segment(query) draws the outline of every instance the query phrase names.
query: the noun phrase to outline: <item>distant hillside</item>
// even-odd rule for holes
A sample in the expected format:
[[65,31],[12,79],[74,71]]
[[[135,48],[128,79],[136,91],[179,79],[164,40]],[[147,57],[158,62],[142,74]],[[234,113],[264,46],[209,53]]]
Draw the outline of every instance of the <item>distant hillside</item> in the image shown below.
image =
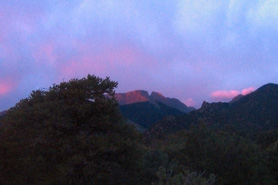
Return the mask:
[[232,103],[233,103],[237,101],[245,95],[240,94],[236,96],[229,102]]
[[231,125],[236,128],[244,130],[263,130],[278,129],[278,84],[266,84],[258,89],[252,93],[245,96],[240,96],[235,99],[229,103],[210,103],[204,102],[201,108],[186,115],[176,117],[170,120],[164,120],[155,125],[150,129],[150,133],[156,135],[160,133],[171,133],[181,129],[187,128],[191,125],[200,122],[204,122],[204,123],[216,128],[221,128],[227,125]]
[[141,90],[136,90],[134,91],[133,91],[125,93],[116,93],[116,97],[120,105],[124,105],[142,102],[149,102],[153,104],[157,103],[155,102],[160,102],[168,106],[172,107],[181,111],[182,112],[189,112],[193,110],[195,110],[196,109],[192,107],[188,107],[177,99],[173,98],[164,97],[161,93],[156,92],[152,92],[150,96],[147,91]]
[[196,109],[192,107],[188,107],[177,99],[176,98],[172,98],[164,97],[161,93],[157,92],[152,92],[150,96],[150,100],[153,101],[158,101],[163,103],[169,106],[177,109],[183,112],[189,112],[194,110]]
[[148,128],[160,120],[168,116],[175,116],[184,114],[196,109],[188,107],[177,99],[173,98],[164,97],[161,93],[156,92],[152,92],[150,96],[147,91],[141,90],[137,90],[125,93],[116,93],[116,97],[120,105],[120,110],[123,116],[144,128]]
[[184,113],[174,108],[164,104],[165,103],[157,102],[155,103],[148,101],[144,102],[142,102],[124,105],[120,105],[120,110],[123,116],[144,128],[148,128],[153,125],[153,124],[166,117],[169,116],[183,115]]

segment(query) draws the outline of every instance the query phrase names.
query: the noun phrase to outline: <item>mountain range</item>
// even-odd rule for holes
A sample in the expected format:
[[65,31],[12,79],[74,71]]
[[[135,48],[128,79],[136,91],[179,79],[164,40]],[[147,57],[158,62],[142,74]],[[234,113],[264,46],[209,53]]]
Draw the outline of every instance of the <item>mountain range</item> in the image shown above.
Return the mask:
[[187,106],[177,99],[175,98],[171,98],[163,96],[161,93],[153,91],[149,96],[149,93],[147,91],[143,90],[136,90],[134,91],[133,91],[125,93],[116,93],[116,98],[120,105],[124,105],[142,102],[149,102],[153,104],[157,103],[155,102],[160,102],[168,106],[176,109],[182,112],[189,112],[193,110],[195,110],[195,108]]
[[227,103],[217,102],[219,103],[209,103],[204,101],[200,109],[193,111],[188,114],[180,116],[173,117],[170,119],[165,119],[154,125],[150,129],[150,133],[154,135],[158,135],[161,133],[172,133],[177,131],[183,129],[189,128],[190,126],[201,122],[215,128],[223,128],[229,126],[237,129],[246,130],[269,130],[278,128],[278,84],[266,84],[255,91],[247,95],[235,97],[231,102]]
[[116,98],[118,101],[120,106],[120,110],[123,116],[134,123],[139,125],[144,128],[148,128],[157,122],[165,117],[169,116],[173,116],[182,115],[196,109],[192,107],[188,107],[177,99],[173,98],[164,97],[161,93],[153,92],[149,95],[148,91],[141,90],[138,90],[125,93],[117,93]]
[[[154,135],[158,135],[162,133],[173,133],[179,130],[190,128],[190,126],[197,124],[201,122],[215,128],[223,128],[227,126],[243,130],[269,130],[278,128],[278,84],[269,83],[259,88],[255,91],[245,96],[241,95],[236,96],[229,102],[219,102],[209,103],[204,101],[201,107],[197,110],[184,104],[177,99],[165,97],[161,94],[157,92],[153,92],[149,95],[148,91],[138,90],[125,93],[117,93],[116,98],[119,103],[119,108],[123,116],[132,124],[141,130],[148,129],[148,133]],[[6,114],[6,110],[0,113],[0,117]]]

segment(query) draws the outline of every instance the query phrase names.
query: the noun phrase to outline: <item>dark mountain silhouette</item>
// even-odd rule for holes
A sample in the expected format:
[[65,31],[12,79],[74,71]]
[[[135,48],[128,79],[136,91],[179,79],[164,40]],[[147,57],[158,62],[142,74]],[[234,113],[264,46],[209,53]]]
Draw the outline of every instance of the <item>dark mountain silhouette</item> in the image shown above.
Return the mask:
[[172,98],[164,97],[161,93],[157,92],[152,92],[150,96],[150,100],[153,101],[158,101],[163,103],[169,106],[177,109],[183,112],[189,112],[194,110],[196,109],[192,107],[188,107],[177,99],[176,98]]
[[232,103],[233,103],[237,101],[245,95],[240,94],[236,96],[229,102]]
[[141,90],[136,90],[134,91],[133,91],[125,93],[116,93],[116,97],[120,105],[133,104],[133,103],[144,102],[149,102],[153,104],[156,104],[156,102],[160,102],[164,104],[179,110],[182,112],[189,112],[193,110],[195,110],[196,109],[192,107],[188,107],[177,99],[173,98],[164,97],[161,93],[157,92],[152,92],[150,96],[147,91]]
[[138,90],[125,93],[116,93],[116,97],[120,105],[120,110],[123,116],[129,120],[140,126],[144,128],[148,128],[155,123],[160,120],[168,116],[172,116],[181,115],[189,112],[196,109],[188,107],[177,99],[173,98],[164,97],[161,93],[157,92],[152,92],[150,96],[147,91],[141,90]]
[[184,114],[184,112],[182,112],[176,109],[158,101],[154,103],[154,102],[147,101],[145,102],[141,102],[130,104],[122,105],[120,106],[120,110],[123,116],[128,119],[144,128],[148,128],[154,124],[155,123],[167,116],[180,115]]
[[266,84],[255,91],[247,95],[237,98],[229,103],[211,103],[203,102],[201,108],[186,115],[174,117],[170,119],[165,119],[161,121],[155,125],[150,129],[150,133],[154,135],[158,135],[161,133],[171,133],[181,129],[188,128],[192,125],[197,123],[202,122],[212,127],[218,128],[222,128],[229,125],[237,129],[244,130],[269,130],[278,128],[278,84]]

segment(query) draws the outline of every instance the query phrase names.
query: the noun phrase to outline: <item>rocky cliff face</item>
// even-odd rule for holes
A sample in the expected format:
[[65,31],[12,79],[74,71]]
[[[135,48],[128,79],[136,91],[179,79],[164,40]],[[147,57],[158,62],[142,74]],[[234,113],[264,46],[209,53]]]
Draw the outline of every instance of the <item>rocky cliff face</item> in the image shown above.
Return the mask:
[[182,112],[189,112],[193,110],[196,110],[192,107],[188,107],[177,99],[173,98],[169,98],[162,95],[161,93],[157,92],[152,92],[150,96],[147,91],[141,90],[135,90],[137,91],[133,91],[125,93],[118,93],[116,94],[116,98],[118,101],[120,105],[124,105],[142,102],[149,102],[153,104],[156,104],[156,102],[160,102],[168,106],[176,109]]
[[116,98],[120,105],[132,104],[133,103],[143,102],[150,101],[150,98],[148,92],[143,90],[136,90],[134,91],[133,91],[125,93],[116,93]]
[[149,95],[148,91],[141,90],[137,90],[125,93],[120,93],[116,94],[116,98],[120,105],[120,110],[123,116],[144,128],[148,128],[154,124],[158,121],[166,117],[171,116],[182,115],[189,112],[195,108],[188,107],[177,99],[173,98],[169,98],[164,96],[158,92],[153,92]]

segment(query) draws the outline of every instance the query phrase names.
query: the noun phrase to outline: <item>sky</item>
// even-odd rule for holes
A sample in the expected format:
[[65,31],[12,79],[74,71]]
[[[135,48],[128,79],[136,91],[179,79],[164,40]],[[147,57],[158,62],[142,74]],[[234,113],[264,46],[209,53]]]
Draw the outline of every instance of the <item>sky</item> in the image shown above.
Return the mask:
[[75,78],[82,78],[90,74],[103,78],[107,76],[119,83],[116,92],[125,92],[140,89],[150,91],[157,91],[168,97],[175,97],[190,106],[200,107],[203,101],[211,102],[226,101],[239,94],[247,94],[267,83],[278,83],[278,0],[270,0],[167,0],[54,0],[0,0],[0,111],[5,110],[15,105],[20,99],[27,98],[32,90],[47,89],[52,85]]

